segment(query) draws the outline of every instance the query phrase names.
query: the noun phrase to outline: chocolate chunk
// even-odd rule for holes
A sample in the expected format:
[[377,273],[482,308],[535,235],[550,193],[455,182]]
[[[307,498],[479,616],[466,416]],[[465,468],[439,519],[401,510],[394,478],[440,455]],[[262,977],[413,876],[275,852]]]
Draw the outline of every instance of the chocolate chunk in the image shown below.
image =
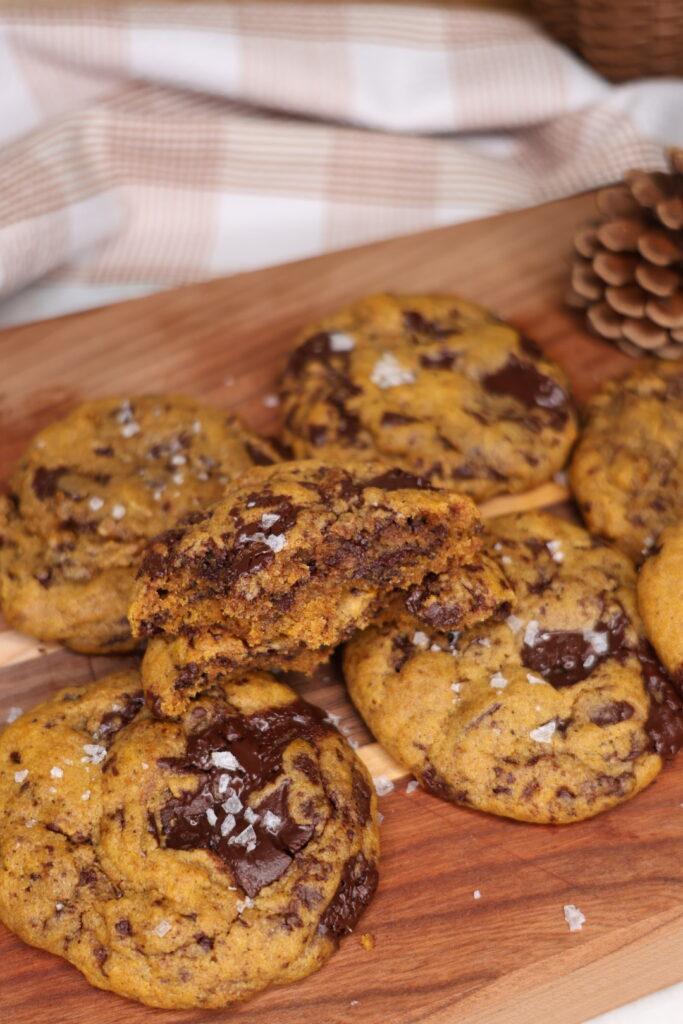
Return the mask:
[[338,888],[322,916],[318,928],[318,934],[324,937],[337,938],[352,931],[364,910],[371,900],[377,887],[378,875],[376,867],[368,861],[361,852],[346,861]]
[[589,717],[592,722],[600,727],[606,727],[631,718],[634,712],[633,706],[626,701],[612,701],[603,705],[591,712]]
[[[460,332],[460,327],[453,325],[444,325],[428,319],[416,311],[405,311],[402,318],[404,327],[409,331],[425,335],[432,339],[440,339],[445,338]],[[459,317],[457,310],[453,310],[450,314],[454,317]]]
[[321,332],[302,342],[290,355],[287,363],[286,372],[298,377],[306,369],[309,363],[316,361],[327,365],[333,357],[348,362],[348,352],[333,352],[331,346],[331,339],[329,333]]
[[376,487],[386,491],[392,491],[404,489],[421,489],[434,490],[433,486],[426,478],[414,475],[399,468],[392,468],[384,473],[363,482],[362,488]]
[[93,735],[98,740],[105,739],[109,741],[126,725],[133,720],[144,705],[144,699],[142,690],[131,693],[125,693],[120,696],[123,702],[119,710],[110,712],[104,715]]
[[32,482],[32,488],[36,496],[39,500],[43,500],[54,497],[57,490],[59,478],[69,470],[65,465],[51,469],[44,467],[39,467],[35,470]]
[[609,622],[599,621],[593,632],[601,635],[601,644],[597,649],[591,641],[590,632],[566,631],[539,632],[533,644],[523,643],[521,657],[523,665],[542,676],[548,682],[556,688],[573,685],[589,677],[599,664],[612,657],[625,657],[628,652],[624,635],[629,623],[623,612],[618,612]]
[[[288,808],[288,779],[251,809],[248,803],[249,795],[262,789],[281,773],[283,751],[297,737],[312,742],[332,729],[323,711],[299,699],[291,703],[249,716],[222,715],[204,729],[189,737],[185,754],[181,757],[160,759],[159,764],[177,771],[199,775],[197,787],[167,801],[160,813],[163,846],[175,849],[207,849],[214,853],[230,867],[239,885],[251,897],[283,874],[296,854],[307,844],[314,832],[314,824],[296,822]],[[222,752],[226,766],[222,767],[211,756]]]
[[122,937],[126,937],[132,935],[132,928],[129,920],[125,919],[121,919],[115,923],[115,929],[118,935]]
[[251,442],[247,441],[244,446],[255,465],[270,465],[274,464],[274,459],[266,452]]
[[512,353],[507,362],[501,369],[483,377],[481,381],[483,388],[491,394],[512,396],[529,408],[538,407],[547,410],[550,414],[550,423],[557,429],[562,428],[568,417],[568,395],[562,387],[550,378],[540,373],[533,364],[521,360]]
[[645,727],[654,751],[664,758],[672,758],[683,746],[683,701],[679,692],[656,657],[654,650],[648,642],[642,641],[636,651],[639,660],[645,686],[650,696],[650,710]]

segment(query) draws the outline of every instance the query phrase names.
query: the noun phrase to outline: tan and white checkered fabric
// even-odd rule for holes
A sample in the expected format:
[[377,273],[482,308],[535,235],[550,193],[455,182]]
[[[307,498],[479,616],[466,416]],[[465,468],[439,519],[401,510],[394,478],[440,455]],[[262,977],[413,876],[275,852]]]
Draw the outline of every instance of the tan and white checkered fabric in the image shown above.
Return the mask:
[[631,166],[663,167],[662,142],[683,144],[683,82],[663,80],[611,87],[522,16],[479,8],[274,2],[16,10],[0,10],[0,297],[0,322],[31,318],[153,289],[304,257],[346,246],[541,202],[615,179]]

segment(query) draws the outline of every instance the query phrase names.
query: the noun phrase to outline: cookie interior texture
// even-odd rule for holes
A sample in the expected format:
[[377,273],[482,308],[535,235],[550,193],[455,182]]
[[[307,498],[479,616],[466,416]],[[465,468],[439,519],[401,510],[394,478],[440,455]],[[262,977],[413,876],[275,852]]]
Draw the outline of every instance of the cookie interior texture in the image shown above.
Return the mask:
[[372,898],[377,881],[378,837],[375,794],[365,768],[321,711],[263,673],[245,673],[221,691],[196,701],[185,719],[174,723],[156,720],[143,705],[138,673],[131,671],[112,675],[90,686],[63,689],[9,726],[0,737],[0,917],[21,939],[69,959],[95,985],[159,1008],[218,1007],[242,1000],[271,984],[292,981],[320,967]]
[[646,362],[621,379],[607,381],[591,399],[586,410],[587,420],[571,462],[569,473],[570,484],[589,530],[612,540],[638,563],[654,548],[661,530],[683,517],[683,363]]
[[408,629],[404,622],[369,627],[345,648],[344,670],[351,697],[378,740],[435,795],[485,811],[532,822],[568,823],[597,814],[631,797],[648,784],[683,741],[682,701],[662,670],[646,640],[636,606],[636,571],[627,556],[594,540],[584,530],[546,513],[496,518],[487,524],[485,538],[490,555],[500,558],[516,593],[517,607],[505,622],[488,621],[458,633]]
[[0,597],[5,617],[13,627],[47,641],[57,641],[87,653],[112,653],[134,649],[140,643],[132,638],[127,618],[130,591],[142,549],[153,536],[175,524],[177,519],[217,499],[230,479],[255,463],[274,462],[278,457],[270,445],[250,432],[235,416],[200,404],[181,394],[124,399],[114,398],[96,400],[79,405],[68,417],[46,428],[33,439],[10,478],[7,498],[0,498]]
[[[370,621],[394,591],[414,594],[416,613],[434,614],[428,594],[444,570],[456,571],[459,565],[475,566],[479,559],[479,516],[468,497],[432,488],[425,480],[380,464],[362,464],[352,469],[327,466],[313,459],[250,470],[226,488],[225,497],[190,525],[169,532],[150,545],[142,561],[129,613],[134,634],[153,638],[149,654],[188,668],[178,689],[192,689],[197,671],[214,659],[225,668],[242,664],[308,670],[328,655],[333,646]],[[510,596],[506,582],[490,573],[483,576],[495,592],[494,605]],[[143,666],[144,679],[157,686],[157,697],[168,673],[156,665],[150,672]],[[453,602],[441,608],[450,625],[456,625],[464,611]],[[157,639],[171,643],[173,650],[163,655]],[[480,615],[489,614],[486,602],[479,593]],[[472,601],[476,599],[463,591],[463,602]]]
[[297,457],[313,457],[345,465],[349,459],[382,457],[443,487],[456,489],[481,500],[500,494],[526,490],[549,479],[563,465],[576,435],[576,419],[564,372],[529,339],[482,308],[452,296],[402,296],[381,295],[364,298],[304,330],[290,356],[281,381],[284,436]]
[[683,521],[670,526],[661,533],[656,550],[641,566],[638,581],[638,605],[649,637],[663,663],[676,683],[683,687]]

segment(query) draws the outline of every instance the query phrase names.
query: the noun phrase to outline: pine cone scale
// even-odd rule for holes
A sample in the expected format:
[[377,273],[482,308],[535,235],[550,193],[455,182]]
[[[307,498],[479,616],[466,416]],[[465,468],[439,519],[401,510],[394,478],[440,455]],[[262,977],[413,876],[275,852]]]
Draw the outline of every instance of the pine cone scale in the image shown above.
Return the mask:
[[596,203],[599,217],[579,226],[574,237],[575,250],[568,301],[572,305],[583,309],[590,329],[633,357],[647,352],[666,359],[683,359],[683,150],[674,149],[669,154],[670,172],[636,170],[626,174],[623,182],[598,192]]

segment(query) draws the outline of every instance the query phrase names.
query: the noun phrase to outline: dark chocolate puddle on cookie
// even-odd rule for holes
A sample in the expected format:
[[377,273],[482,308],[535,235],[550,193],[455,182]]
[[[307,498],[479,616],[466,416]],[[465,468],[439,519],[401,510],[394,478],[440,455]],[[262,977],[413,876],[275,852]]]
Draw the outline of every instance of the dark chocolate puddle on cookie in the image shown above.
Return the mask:
[[[159,812],[160,828],[154,823],[154,831],[164,847],[183,850],[204,849],[211,851],[229,866],[238,883],[250,898],[286,871],[295,856],[313,836],[318,819],[313,812],[308,822],[296,822],[289,808],[289,779],[284,781],[252,807],[247,803],[251,794],[264,788],[281,774],[283,752],[294,739],[302,738],[310,742],[334,729],[324,712],[301,700],[246,717],[235,714],[222,714],[204,730],[189,737],[185,754],[180,757],[160,759],[159,764],[179,772],[197,774],[199,785],[177,797],[170,797]],[[316,782],[319,778],[317,765],[307,754],[297,756],[297,767]]]

